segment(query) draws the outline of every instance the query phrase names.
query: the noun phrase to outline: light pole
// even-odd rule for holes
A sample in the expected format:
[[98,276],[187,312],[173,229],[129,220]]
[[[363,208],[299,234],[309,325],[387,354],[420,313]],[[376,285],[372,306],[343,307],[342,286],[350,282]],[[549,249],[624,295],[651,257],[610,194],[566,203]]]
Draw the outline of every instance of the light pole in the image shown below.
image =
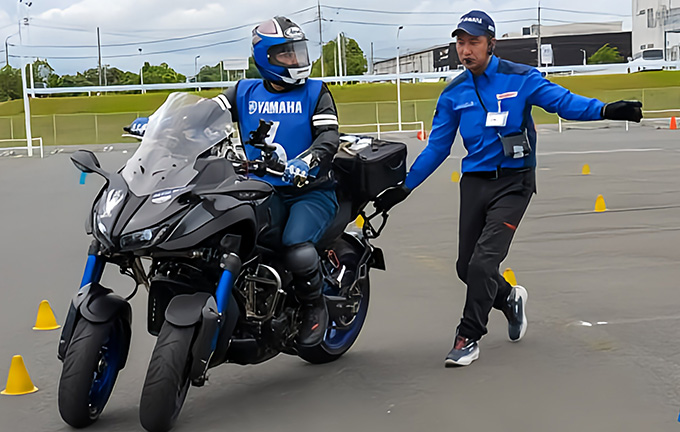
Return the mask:
[[8,40],[9,38],[18,34],[18,32],[11,34],[5,38],[5,49],[6,65],[9,65],[9,57],[8,44]]
[[579,50],[583,53],[583,65],[586,65],[587,63],[586,57],[587,55],[586,50],[582,49]]
[[142,94],[145,94],[145,90],[143,87],[144,83],[143,78],[143,69],[144,63],[142,57],[142,47],[138,48],[138,49],[140,56],[141,63],[140,70],[140,83],[142,88],[141,91]]
[[105,64],[103,65],[104,71],[103,77],[104,85],[105,86],[107,86],[107,68],[111,65],[107,64]]
[[397,90],[398,126],[398,130],[402,132],[402,119],[401,108],[400,85],[400,61],[399,32],[403,29],[403,25],[398,27],[397,34],[397,54],[396,58]]
[[194,60],[195,64],[195,73],[194,78],[195,76],[195,82],[199,82],[199,73],[197,67],[197,61],[200,57],[200,55],[196,55]]

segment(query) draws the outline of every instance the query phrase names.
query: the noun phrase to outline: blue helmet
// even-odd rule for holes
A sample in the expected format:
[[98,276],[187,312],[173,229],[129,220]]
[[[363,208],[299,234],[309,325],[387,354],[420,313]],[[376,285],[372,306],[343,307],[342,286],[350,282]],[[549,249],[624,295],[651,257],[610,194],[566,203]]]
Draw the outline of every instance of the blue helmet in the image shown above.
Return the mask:
[[301,28],[287,18],[278,16],[264,22],[253,29],[252,36],[252,53],[256,66],[263,78],[269,81],[291,85],[303,84],[310,74],[311,68],[307,48],[307,40]]

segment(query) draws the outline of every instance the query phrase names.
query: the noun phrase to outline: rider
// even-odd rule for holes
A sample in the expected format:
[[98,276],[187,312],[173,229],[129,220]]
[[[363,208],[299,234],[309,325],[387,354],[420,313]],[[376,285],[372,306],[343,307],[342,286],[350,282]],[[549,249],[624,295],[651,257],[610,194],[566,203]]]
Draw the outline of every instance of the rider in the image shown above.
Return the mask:
[[[255,27],[252,33],[252,56],[263,79],[245,79],[214,99],[231,112],[233,120],[238,123],[242,137],[248,137],[250,132],[256,130],[261,119],[273,122],[266,142],[284,150],[287,161],[283,179],[267,178],[275,186],[285,205],[288,215],[282,237],[284,249],[284,263],[294,276],[294,292],[302,305],[302,321],[297,341],[300,346],[313,346],[321,342],[328,324],[328,313],[322,293],[322,279],[319,256],[314,245],[321,237],[336,215],[338,206],[331,170],[331,163],[339,144],[337,112],[331,93],[322,81],[309,79],[311,69],[307,49],[307,40],[300,27],[287,18],[278,16]],[[261,158],[261,151],[247,144],[245,149],[249,160]]]

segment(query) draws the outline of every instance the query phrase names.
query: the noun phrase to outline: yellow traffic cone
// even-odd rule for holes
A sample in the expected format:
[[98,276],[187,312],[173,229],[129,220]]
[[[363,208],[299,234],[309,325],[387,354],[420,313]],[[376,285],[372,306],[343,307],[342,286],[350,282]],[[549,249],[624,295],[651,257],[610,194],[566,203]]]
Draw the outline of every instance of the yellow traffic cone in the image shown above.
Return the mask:
[[26,369],[22,356],[16,354],[12,359],[12,360],[8,376],[6,389],[0,392],[0,394],[7,395],[22,395],[36,392],[38,388],[34,386]]
[[451,180],[452,182],[457,183],[460,181],[460,176],[459,172],[455,171],[452,173]]
[[364,225],[364,220],[362,216],[360,215],[356,218],[355,222],[356,226],[361,229]]
[[517,285],[517,283],[515,275],[512,269],[507,267],[503,274],[504,279],[511,285],[513,286]]
[[582,175],[590,175],[591,173],[590,168],[588,164],[584,164],[582,168]]
[[595,206],[595,212],[604,212],[607,210],[606,206],[605,201],[602,195],[598,195]]
[[60,326],[57,322],[54,314],[47,300],[43,300],[40,304],[39,309],[37,316],[35,326],[32,328],[35,330],[51,330],[60,328]]

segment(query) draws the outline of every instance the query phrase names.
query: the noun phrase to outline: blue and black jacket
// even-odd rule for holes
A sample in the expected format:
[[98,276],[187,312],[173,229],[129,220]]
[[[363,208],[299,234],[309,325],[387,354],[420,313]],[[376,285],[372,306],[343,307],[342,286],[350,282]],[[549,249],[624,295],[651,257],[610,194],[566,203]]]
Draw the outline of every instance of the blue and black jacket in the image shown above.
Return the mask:
[[[407,176],[405,184],[409,189],[417,188],[449,156],[456,134],[459,130],[468,154],[462,160],[462,172],[494,171],[500,168],[536,167],[536,129],[531,113],[532,106],[538,106],[567,120],[601,120],[604,103],[598,100],[576,95],[564,88],[545,79],[538,70],[532,67],[499,59],[493,55],[484,73],[476,78],[468,69],[456,77],[445,89],[439,97],[427,146],[416,159]],[[508,136],[526,130],[533,151],[527,157],[516,159],[505,156],[499,136]],[[487,112],[509,112],[505,127],[486,127]]]

